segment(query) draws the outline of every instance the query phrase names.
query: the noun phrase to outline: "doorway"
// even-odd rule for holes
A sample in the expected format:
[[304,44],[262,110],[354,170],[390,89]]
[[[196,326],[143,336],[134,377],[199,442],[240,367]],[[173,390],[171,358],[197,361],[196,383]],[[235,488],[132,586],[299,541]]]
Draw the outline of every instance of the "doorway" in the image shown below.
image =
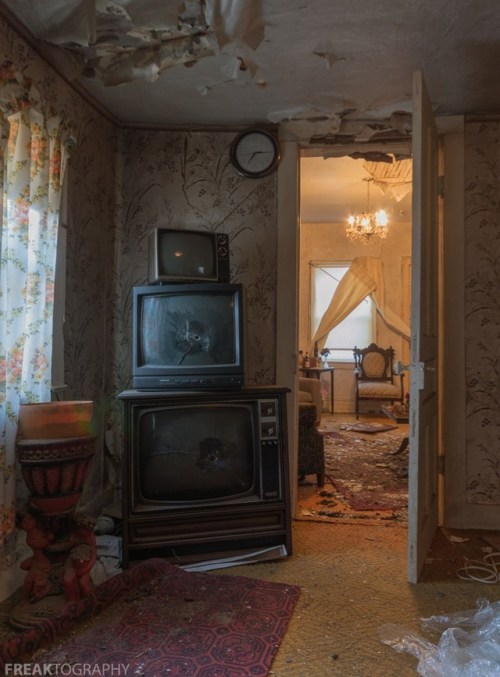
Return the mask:
[[[349,157],[328,158],[307,156],[300,158],[300,206],[298,318],[299,334],[298,345],[303,354],[310,351],[316,321],[310,308],[317,294],[316,282],[318,270],[335,275],[336,265],[347,268],[356,257],[374,257],[382,262],[385,281],[385,300],[390,309],[408,325],[410,314],[411,248],[411,160],[404,167],[399,162],[392,173],[385,163],[375,163]],[[408,446],[401,450],[403,439],[408,436],[408,422],[392,420],[377,407],[364,408],[357,422],[354,415],[354,367],[352,349],[357,341],[344,332],[339,332],[336,345],[325,344],[334,354],[330,366],[335,366],[335,412],[330,414],[328,380],[323,383],[324,404],[321,428],[324,435],[327,463],[327,486],[319,493],[306,478],[298,490],[298,512],[305,497],[304,511],[309,514],[315,507],[320,513],[357,520],[406,522]],[[365,243],[349,240],[346,236],[347,217],[351,214],[366,211],[369,207],[372,211],[384,208],[390,220],[386,239],[374,238]],[[365,340],[395,349],[396,361],[409,364],[409,342],[385,323],[374,307],[370,337]],[[368,433],[351,428],[356,423],[367,424],[377,431]],[[358,450],[357,462],[352,463],[353,451]],[[372,182],[371,191],[367,193],[367,180]],[[386,177],[385,184],[374,179]],[[370,476],[370,462],[375,470]],[[319,494],[321,500],[315,501],[315,494]]]
[[[410,322],[411,243],[411,160],[410,173],[397,188],[383,194],[375,183],[372,192],[372,210],[384,208],[390,220],[386,239],[375,238],[367,243],[353,242],[348,239],[345,232],[349,215],[366,209],[366,182],[375,163],[367,163],[363,160],[346,157],[324,159],[310,156],[300,158],[300,218],[298,248],[299,271],[298,292],[298,347],[304,353],[310,350],[310,343],[319,319],[314,320],[311,315],[311,305],[316,295],[315,280],[319,269],[336,276],[335,269],[329,266],[339,265],[345,269],[358,257],[370,257],[380,261],[383,278],[382,303],[408,327]],[[353,349],[357,334],[349,342],[349,335],[343,334],[341,345],[327,346],[336,350],[335,375],[335,412],[354,413]],[[385,348],[391,344],[395,351],[395,361],[409,363],[409,341],[374,309],[370,340]],[[364,340],[370,341],[368,334]]]
[[[463,477],[465,453],[463,425],[457,425],[454,402],[462,412],[464,387],[456,387],[457,378],[444,378],[452,369],[463,375],[464,318],[459,303],[444,303],[445,299],[454,297],[458,283],[464,283],[460,257],[462,238],[456,236],[457,223],[463,223],[463,166],[464,148],[463,117],[441,125],[439,137],[421,72],[416,72],[413,84],[413,110],[412,155],[414,172],[412,206],[412,345],[411,368],[413,393],[410,398],[411,415],[408,544],[408,580],[413,583],[417,581],[439,521],[438,508],[440,498],[444,493],[447,501],[441,513],[445,518],[449,504],[454,510],[453,519],[466,503],[461,486],[452,480]],[[294,477],[297,470],[297,419],[298,281],[299,187],[300,145],[290,138],[282,143],[283,156],[278,169],[278,270],[277,343],[280,347],[276,371],[277,381],[290,388],[288,427],[291,463],[291,493],[294,504],[296,497]],[[439,442],[442,456],[452,454],[454,461],[443,480],[439,480]],[[447,332],[442,327],[449,327],[454,334],[454,350],[443,350]],[[441,251],[440,238],[452,233],[445,254]],[[438,162],[440,158],[446,168],[442,184],[439,180]],[[440,202],[441,186],[447,194],[445,210]],[[441,384],[442,399],[435,397]],[[420,415],[425,402],[425,416]],[[438,351],[442,359],[437,366]],[[445,488],[442,494],[439,485]]]

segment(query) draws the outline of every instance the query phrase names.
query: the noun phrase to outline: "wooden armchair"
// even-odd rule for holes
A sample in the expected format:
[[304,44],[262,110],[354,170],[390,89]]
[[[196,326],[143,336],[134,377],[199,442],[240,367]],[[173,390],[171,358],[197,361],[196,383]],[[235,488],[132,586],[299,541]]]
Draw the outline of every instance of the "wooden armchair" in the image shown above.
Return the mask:
[[359,418],[359,402],[365,400],[371,400],[380,402],[388,401],[392,404],[396,401],[403,403],[404,399],[403,373],[399,377],[399,383],[395,383],[393,368],[394,350],[391,346],[384,350],[373,343],[363,349],[354,348],[353,352],[355,363],[355,394],[356,418]]

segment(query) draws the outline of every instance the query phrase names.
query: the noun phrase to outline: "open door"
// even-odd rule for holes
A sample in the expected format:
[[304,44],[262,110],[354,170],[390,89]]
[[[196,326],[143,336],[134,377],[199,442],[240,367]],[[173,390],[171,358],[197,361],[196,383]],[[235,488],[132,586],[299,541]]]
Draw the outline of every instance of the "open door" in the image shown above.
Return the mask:
[[438,135],[422,73],[414,73],[413,93],[413,149],[412,264],[411,349],[409,488],[408,519],[408,580],[413,583],[417,582],[438,523],[438,314]]

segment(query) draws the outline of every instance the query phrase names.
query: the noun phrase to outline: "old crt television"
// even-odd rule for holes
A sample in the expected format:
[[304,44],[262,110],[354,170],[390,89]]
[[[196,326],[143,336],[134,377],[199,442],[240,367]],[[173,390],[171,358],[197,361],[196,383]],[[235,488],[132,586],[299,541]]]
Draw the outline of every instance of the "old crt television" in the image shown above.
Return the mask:
[[132,381],[133,387],[139,390],[241,387],[244,383],[243,314],[243,289],[241,284],[208,283],[204,284],[187,284],[153,285],[133,288],[133,350]]
[[130,556],[166,556],[178,562],[186,558],[196,561],[211,559],[208,555],[266,548],[284,548],[289,555],[291,548],[286,408],[286,389],[278,386],[247,386],[238,390],[158,391],[154,392],[126,391],[119,396],[124,405],[123,502],[123,561],[126,568]]
[[230,261],[228,236],[222,233],[205,231],[184,230],[173,228],[156,228],[149,234],[148,243],[148,276],[149,284],[180,282],[217,282],[226,283],[230,282]]
[[133,429],[131,454],[132,474],[136,481],[132,491],[134,510],[169,509],[185,506],[217,505],[221,503],[233,505],[242,502],[276,501],[282,498],[281,471],[282,457],[278,400],[272,396],[249,394],[242,390],[231,397],[207,396],[208,391],[198,398],[192,396],[167,399],[135,401],[133,407],[132,425]]

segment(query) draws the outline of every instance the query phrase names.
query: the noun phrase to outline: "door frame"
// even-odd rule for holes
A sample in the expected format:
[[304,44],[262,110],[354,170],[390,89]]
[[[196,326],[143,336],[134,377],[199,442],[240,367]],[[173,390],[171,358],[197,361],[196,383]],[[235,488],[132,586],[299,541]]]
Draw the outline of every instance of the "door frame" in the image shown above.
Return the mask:
[[278,186],[277,253],[276,367],[276,382],[291,389],[287,401],[288,450],[290,465],[290,490],[292,519],[295,512],[297,496],[298,458],[298,373],[297,368],[298,354],[298,274],[300,171],[300,147],[297,142],[281,140],[281,159],[278,168]]
[[[439,377],[442,396],[440,411],[442,450],[453,456],[453,463],[449,463],[442,485],[444,508],[442,514],[442,525],[448,525],[463,509],[463,478],[465,474],[465,451],[464,416],[457,416],[457,411],[465,414],[465,366],[464,361],[465,331],[463,301],[455,302],[457,288],[462,292],[464,281],[463,257],[464,203],[464,116],[436,117],[438,133],[443,145],[445,205],[443,220],[443,232],[446,243],[443,252],[441,276],[443,293],[440,316],[442,331]],[[292,515],[295,509],[297,497],[297,427],[298,288],[300,204],[300,158],[303,145],[300,141],[283,138],[281,142],[282,154],[277,176],[278,203],[277,226],[277,291],[276,382],[292,389],[287,401]],[[448,342],[446,352],[442,347],[447,335],[453,335],[453,343]],[[460,229],[457,238],[457,223]],[[451,297],[454,303],[446,302]],[[292,194],[296,200],[289,199]]]

